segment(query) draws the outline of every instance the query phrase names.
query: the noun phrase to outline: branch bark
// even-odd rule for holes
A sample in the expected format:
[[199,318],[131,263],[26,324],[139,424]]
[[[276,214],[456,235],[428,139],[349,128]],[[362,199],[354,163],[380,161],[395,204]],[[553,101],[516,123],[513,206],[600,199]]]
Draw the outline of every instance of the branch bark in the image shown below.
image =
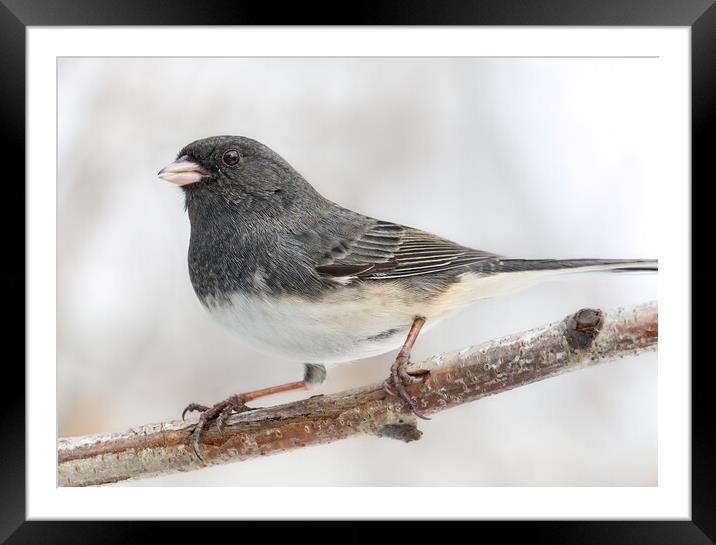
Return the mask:
[[[103,484],[173,472],[191,470],[215,464],[244,460],[317,444],[328,443],[360,434],[368,434],[408,441],[418,440],[421,435],[414,418],[400,399],[385,394],[382,385],[377,384],[330,395],[323,395],[284,405],[260,409],[231,417],[221,434],[212,428],[203,432],[201,448],[203,460],[196,457],[189,443],[193,422],[175,421],[146,425],[123,432],[60,439],[58,446],[58,485],[63,486],[82,486]],[[638,306],[606,312],[593,309],[583,309],[558,322],[476,346],[437,355],[411,365],[412,369],[425,369],[431,371],[423,382],[408,386],[408,391],[416,398],[420,412],[431,414],[474,400],[564,373],[647,350],[656,350],[658,342],[658,314],[656,301]]]

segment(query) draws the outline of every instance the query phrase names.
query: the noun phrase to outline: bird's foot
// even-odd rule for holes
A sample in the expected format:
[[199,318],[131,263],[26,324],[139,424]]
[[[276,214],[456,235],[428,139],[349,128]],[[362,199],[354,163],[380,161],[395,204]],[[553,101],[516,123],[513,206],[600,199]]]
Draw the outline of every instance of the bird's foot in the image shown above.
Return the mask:
[[384,390],[390,395],[396,395],[406,402],[406,403],[417,417],[427,420],[430,419],[419,411],[415,400],[406,390],[406,384],[411,384],[421,382],[429,372],[428,370],[417,370],[409,373],[405,368],[409,363],[409,358],[400,353],[391,367],[389,376],[383,383]]
[[254,409],[246,405],[247,400],[244,396],[236,394],[210,407],[194,403],[189,404],[182,413],[183,420],[187,412],[198,411],[200,412],[199,418],[196,425],[191,434],[190,439],[193,450],[198,458],[203,459],[199,452],[199,444],[202,432],[208,425],[211,421],[215,421],[216,428],[220,432],[222,431],[225,423],[232,414],[245,412]]

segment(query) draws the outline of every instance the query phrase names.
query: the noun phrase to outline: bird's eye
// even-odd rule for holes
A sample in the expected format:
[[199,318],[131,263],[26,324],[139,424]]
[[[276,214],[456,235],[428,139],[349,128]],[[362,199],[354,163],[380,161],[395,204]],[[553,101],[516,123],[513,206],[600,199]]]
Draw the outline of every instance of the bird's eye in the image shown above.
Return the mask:
[[239,163],[240,157],[238,151],[234,149],[230,149],[225,152],[222,157],[222,161],[229,166],[233,166]]

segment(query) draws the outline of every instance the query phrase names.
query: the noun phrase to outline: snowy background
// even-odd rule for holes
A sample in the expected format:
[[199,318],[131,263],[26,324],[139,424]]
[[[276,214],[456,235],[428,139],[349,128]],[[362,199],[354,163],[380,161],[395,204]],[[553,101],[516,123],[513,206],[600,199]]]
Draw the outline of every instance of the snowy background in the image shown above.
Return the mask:
[[[369,215],[418,227],[470,246],[516,257],[656,257],[657,187],[667,182],[658,165],[664,148],[658,114],[663,107],[653,59],[314,58],[310,59],[64,59],[58,59],[58,289],[57,344],[58,434],[64,436],[123,430],[132,426],[177,418],[188,401],[211,404],[234,393],[300,379],[303,366],[252,350],[207,315],[192,292],[186,264],[189,230],[180,189],[155,177],[187,142],[214,134],[238,134],[261,140],[287,159],[327,198]],[[123,484],[119,486],[408,485],[481,486],[655,486],[657,482],[657,356],[654,352],[562,376],[444,412],[421,424],[422,440],[408,444],[368,436],[251,461]],[[479,302],[420,337],[413,360],[554,321],[584,306],[608,308],[657,299],[657,275],[584,275],[562,278],[504,298]],[[384,379],[393,353],[334,368],[318,393],[330,393]],[[300,392],[260,401],[263,405],[301,398]]]

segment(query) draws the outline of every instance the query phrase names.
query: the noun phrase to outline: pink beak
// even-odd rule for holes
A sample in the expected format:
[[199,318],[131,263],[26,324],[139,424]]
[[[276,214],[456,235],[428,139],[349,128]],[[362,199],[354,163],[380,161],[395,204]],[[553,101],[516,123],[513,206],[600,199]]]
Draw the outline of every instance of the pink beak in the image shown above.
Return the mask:
[[182,156],[174,162],[168,165],[158,172],[158,177],[180,186],[186,185],[198,182],[206,177],[211,176],[211,172],[202,167],[196,162],[189,160],[187,156]]

